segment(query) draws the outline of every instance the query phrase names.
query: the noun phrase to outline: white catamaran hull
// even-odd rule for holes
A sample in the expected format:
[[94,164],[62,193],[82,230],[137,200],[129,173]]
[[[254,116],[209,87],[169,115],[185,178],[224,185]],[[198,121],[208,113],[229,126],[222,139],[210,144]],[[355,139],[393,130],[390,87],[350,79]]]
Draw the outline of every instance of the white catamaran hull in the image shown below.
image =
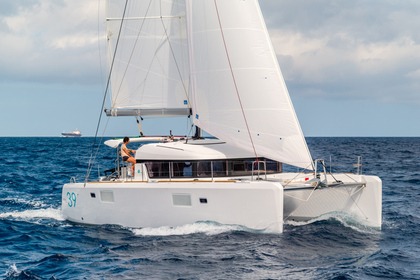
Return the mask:
[[[333,187],[321,186],[315,189],[312,187],[302,187],[292,184],[285,187],[284,194],[284,220],[305,221],[319,217],[328,214],[344,214],[349,218],[354,219],[357,223],[374,228],[381,228],[382,218],[382,183],[379,177],[375,176],[334,174],[335,179],[343,181],[347,179],[347,182]],[[348,183],[350,175],[353,181]],[[331,181],[331,176],[328,176]]]
[[283,224],[283,188],[279,183],[263,182],[199,182],[195,183],[169,182],[152,183],[142,182],[128,182],[86,183],[73,183],[64,185],[62,199],[62,212],[66,219],[74,222],[99,225],[104,224],[117,224],[123,226],[139,228],[145,227],[176,226],[188,224],[200,221],[213,221],[224,224],[242,225],[251,229],[264,230],[271,232],[282,232]]
[[278,182],[264,181],[236,181],[167,182],[145,182],[133,181],[84,183],[74,183],[66,184],[63,189],[62,212],[66,219],[74,222],[99,225],[104,224],[117,224],[123,226],[138,228],[146,227],[177,226],[188,224],[200,221],[212,221],[224,224],[230,224],[241,225],[251,229],[262,230],[279,233],[283,231],[283,220],[305,221],[331,213],[342,213],[354,218],[362,224],[372,227],[381,228],[382,191],[380,178],[373,176],[357,175],[358,182],[331,187],[312,188],[306,184],[289,184],[285,187]]

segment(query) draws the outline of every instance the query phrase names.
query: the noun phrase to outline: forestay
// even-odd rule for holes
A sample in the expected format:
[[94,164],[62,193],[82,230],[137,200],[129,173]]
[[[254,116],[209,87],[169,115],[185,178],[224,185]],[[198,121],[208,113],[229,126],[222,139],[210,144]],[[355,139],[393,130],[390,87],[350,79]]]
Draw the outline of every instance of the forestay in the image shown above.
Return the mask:
[[299,167],[312,169],[312,160],[281,73],[257,0],[222,0],[218,1],[200,0],[187,0],[187,18],[189,38],[191,70],[193,89],[193,101],[194,123],[218,138],[251,151],[258,157],[265,157]]

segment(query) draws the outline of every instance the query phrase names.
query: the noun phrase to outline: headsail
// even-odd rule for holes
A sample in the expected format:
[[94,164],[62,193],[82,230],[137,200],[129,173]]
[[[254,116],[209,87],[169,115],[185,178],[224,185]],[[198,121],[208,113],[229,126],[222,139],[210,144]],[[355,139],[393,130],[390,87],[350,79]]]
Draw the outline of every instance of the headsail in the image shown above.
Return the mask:
[[[111,104],[111,109],[106,111],[108,115],[190,115],[190,104],[188,94],[189,81],[188,77],[189,73],[188,50],[185,17],[185,1],[177,0],[159,1],[155,0],[145,1],[129,1],[124,14],[124,1],[110,0],[107,11],[107,33],[109,62],[114,61],[111,74],[112,99]],[[119,35],[120,25],[122,34]]]
[[233,143],[245,149],[252,149],[256,156],[266,157],[299,167],[312,169],[312,160],[292,104],[271,43],[257,0],[240,1],[236,0],[225,1],[189,0],[187,6],[189,40],[193,90],[193,109],[194,123],[211,134],[227,142]]

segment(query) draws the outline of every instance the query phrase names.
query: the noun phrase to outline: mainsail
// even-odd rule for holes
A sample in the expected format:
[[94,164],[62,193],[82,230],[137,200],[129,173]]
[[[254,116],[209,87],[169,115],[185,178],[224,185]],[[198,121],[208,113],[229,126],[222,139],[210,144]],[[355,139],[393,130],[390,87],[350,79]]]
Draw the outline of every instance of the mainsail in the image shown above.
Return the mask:
[[191,69],[193,89],[193,109],[194,123],[209,133],[225,141],[253,151],[257,157],[266,157],[299,167],[312,169],[312,160],[292,104],[271,43],[257,0],[240,1],[236,0],[189,0],[187,7],[187,18],[189,36]]
[[312,160],[292,104],[271,43],[257,0],[170,0],[128,1],[128,7],[124,10],[123,1],[111,0],[108,9],[108,33],[110,61],[113,61],[112,72],[112,103],[107,115],[165,115],[190,114],[192,110],[194,124],[214,136],[222,140],[251,152],[257,157],[264,157],[304,168],[312,169]]
[[107,20],[108,60],[112,68],[111,77],[111,109],[107,111],[108,115],[135,115],[139,116],[154,115],[190,115],[190,104],[188,94],[189,81],[188,79],[189,71],[188,50],[185,17],[185,1],[159,1],[155,0],[147,1],[127,1],[127,7],[123,6],[126,1],[110,0],[107,9]]

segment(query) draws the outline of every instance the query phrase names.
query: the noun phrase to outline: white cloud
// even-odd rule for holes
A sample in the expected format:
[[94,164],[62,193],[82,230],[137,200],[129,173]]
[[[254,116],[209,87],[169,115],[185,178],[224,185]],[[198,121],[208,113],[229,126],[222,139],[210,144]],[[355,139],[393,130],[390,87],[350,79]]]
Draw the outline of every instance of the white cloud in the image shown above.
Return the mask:
[[328,96],[329,98],[374,99],[384,102],[415,102],[420,103],[419,84],[413,77],[417,76],[420,63],[420,40],[418,15],[420,11],[420,1],[414,1],[351,1],[316,0],[312,1],[266,1],[261,1],[263,12],[266,18],[273,44],[289,87],[296,89],[293,94],[303,96]]
[[[298,100],[296,108],[302,108],[299,117],[308,121],[302,127],[308,127],[311,135],[394,135],[419,135],[418,125],[420,97],[420,22],[420,0],[356,0],[348,1],[326,0],[259,0],[284,75],[293,99]],[[85,132],[90,129],[87,119],[96,121],[96,112],[91,109],[100,104],[103,98],[96,95],[100,79],[99,58],[103,59],[105,54],[104,49],[99,57],[98,45],[104,33],[103,0],[1,0],[0,17],[0,91],[4,116],[14,115],[14,119],[21,119],[22,125],[9,125],[10,118],[2,117],[4,127],[14,127],[21,132],[2,130],[3,135],[59,134],[64,127],[71,129],[78,127]],[[313,113],[322,112],[323,108],[335,127],[321,125]],[[26,123],[29,118],[36,124],[31,133]],[[368,126],[368,114],[376,116]],[[61,114],[69,119],[53,117]],[[412,125],[399,125],[411,121]],[[34,115],[34,107],[39,111]],[[61,92],[60,98],[54,98]]]
[[52,48],[63,49],[63,50],[75,48],[83,48],[83,47],[92,45],[97,43],[98,39],[99,38],[87,35],[82,35],[84,34],[80,35],[69,35],[65,36],[57,37],[53,39],[50,45]]
[[410,61],[420,61],[420,44],[416,44],[411,38],[403,37],[405,38],[398,38],[392,41],[376,43],[371,43],[363,45],[359,45],[356,52],[356,58],[361,72],[369,74],[374,73],[386,73],[393,72],[399,68],[404,67],[410,67]]
[[7,28],[12,32],[21,32],[28,24],[28,19],[22,16],[10,16],[12,17],[7,17],[3,19],[3,21]]
[[[2,39],[0,46],[0,52],[5,55],[0,56],[0,65],[8,65],[0,70],[1,79],[11,81],[31,82],[35,81],[52,83],[61,82],[71,82],[79,79],[84,82],[92,81],[97,82],[99,60],[98,49],[98,21],[98,14],[102,7],[98,7],[98,1],[74,0],[41,0],[33,1],[30,5],[15,6],[10,14],[4,16],[1,20],[0,35]],[[103,22],[102,18],[99,22]]]

